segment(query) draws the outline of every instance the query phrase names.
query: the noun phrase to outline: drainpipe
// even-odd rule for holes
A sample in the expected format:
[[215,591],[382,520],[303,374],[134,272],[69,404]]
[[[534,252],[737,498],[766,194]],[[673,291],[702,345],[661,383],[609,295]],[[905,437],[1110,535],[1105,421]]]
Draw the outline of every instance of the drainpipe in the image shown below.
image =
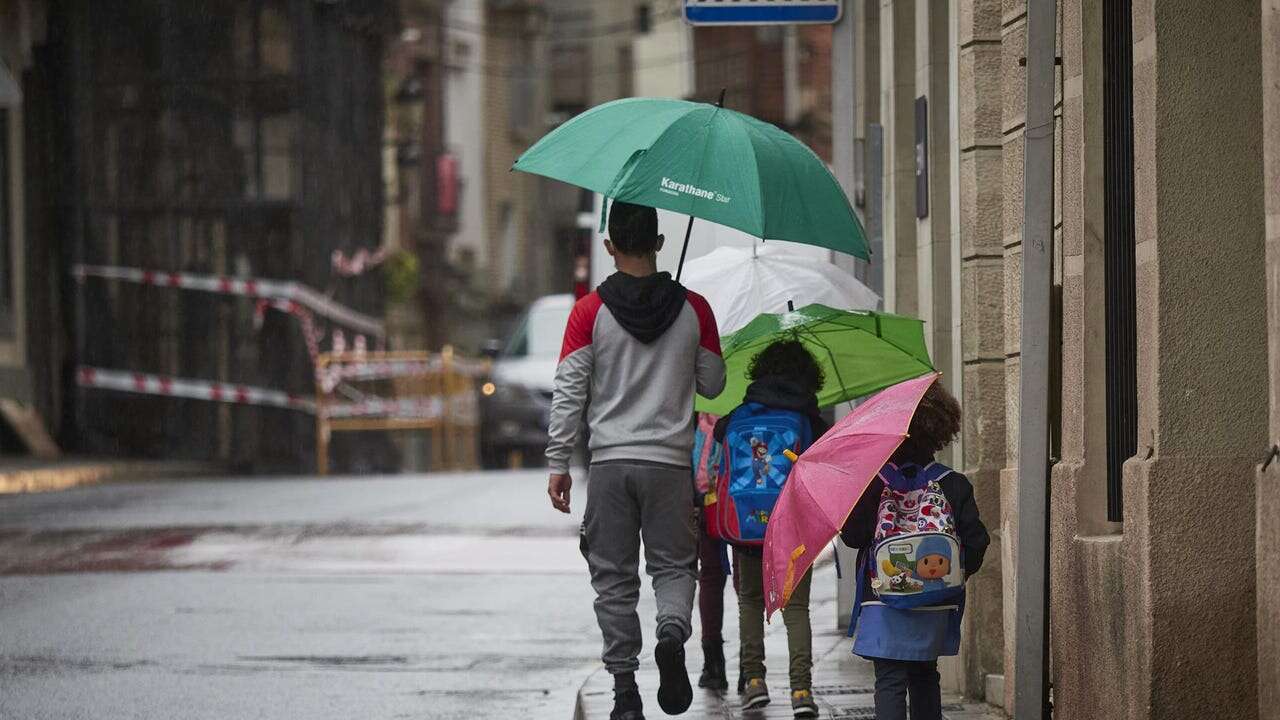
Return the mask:
[[1028,0],[1026,77],[1027,85],[1025,144],[1020,379],[1018,516],[1014,603],[1015,677],[1014,716],[1022,720],[1049,718],[1047,660],[1048,514],[1049,430],[1048,423],[1051,346],[1051,309],[1053,242],[1054,119],[1056,40],[1056,0]]

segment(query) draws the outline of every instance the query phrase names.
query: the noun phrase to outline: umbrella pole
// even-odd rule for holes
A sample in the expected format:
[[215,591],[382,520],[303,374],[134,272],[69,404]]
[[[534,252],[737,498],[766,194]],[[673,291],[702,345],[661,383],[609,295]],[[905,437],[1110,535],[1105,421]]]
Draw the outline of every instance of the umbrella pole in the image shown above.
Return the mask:
[[809,330],[807,334],[813,339],[813,341],[826,350],[832,365],[832,368],[835,373],[837,381],[840,384],[842,395],[847,394],[847,388],[844,383],[833,352],[829,346],[815,333]]
[[694,216],[690,215],[687,227],[676,276],[676,281],[680,280],[683,267],[690,239],[692,226],[694,221]]

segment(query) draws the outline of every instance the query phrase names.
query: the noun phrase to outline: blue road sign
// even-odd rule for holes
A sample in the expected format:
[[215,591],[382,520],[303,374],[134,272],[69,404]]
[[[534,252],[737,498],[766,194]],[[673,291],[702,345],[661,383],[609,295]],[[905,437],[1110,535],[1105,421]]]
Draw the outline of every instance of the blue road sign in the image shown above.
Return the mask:
[[842,0],[685,0],[684,11],[685,20],[694,25],[742,25],[835,23],[839,20],[842,10]]

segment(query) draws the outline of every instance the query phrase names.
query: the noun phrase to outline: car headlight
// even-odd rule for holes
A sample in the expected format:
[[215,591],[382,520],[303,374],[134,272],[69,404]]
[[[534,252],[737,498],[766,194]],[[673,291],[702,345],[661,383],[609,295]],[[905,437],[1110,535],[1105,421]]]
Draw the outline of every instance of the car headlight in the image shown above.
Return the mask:
[[491,381],[483,384],[481,388],[481,394],[499,403],[520,404],[536,403],[540,396],[537,391],[522,385],[513,383],[496,383]]

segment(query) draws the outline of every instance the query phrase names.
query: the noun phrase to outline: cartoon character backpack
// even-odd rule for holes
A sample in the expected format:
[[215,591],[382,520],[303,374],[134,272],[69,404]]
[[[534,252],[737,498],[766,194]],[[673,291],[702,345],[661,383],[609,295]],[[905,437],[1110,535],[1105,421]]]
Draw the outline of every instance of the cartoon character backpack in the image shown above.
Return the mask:
[[713,491],[719,474],[722,455],[722,445],[714,441],[714,427],[720,417],[707,413],[698,413],[695,431],[695,440],[692,454],[694,487],[698,498],[704,498],[708,492]]
[[879,505],[875,537],[868,568],[871,588],[886,606],[904,609],[958,600],[963,592],[964,575],[960,544],[956,532],[952,509],[941,488],[940,481],[953,471],[941,463],[931,463],[927,466],[886,464],[878,474],[884,485]]
[[704,499],[707,515],[708,532],[714,537],[743,546],[763,546],[767,523],[793,464],[784,454],[785,449],[799,455],[812,441],[812,430],[807,416],[794,411],[777,409],[749,401],[734,411],[726,427],[721,466],[714,492],[709,492]]

